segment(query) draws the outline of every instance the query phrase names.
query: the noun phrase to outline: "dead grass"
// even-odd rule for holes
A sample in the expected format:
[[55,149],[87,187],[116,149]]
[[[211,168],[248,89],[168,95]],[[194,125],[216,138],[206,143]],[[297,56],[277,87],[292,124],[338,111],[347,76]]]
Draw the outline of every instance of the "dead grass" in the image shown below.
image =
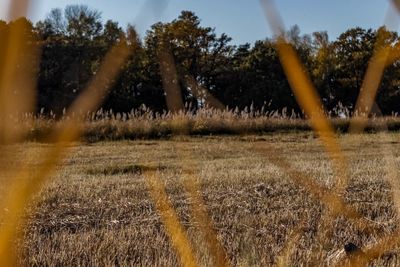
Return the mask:
[[[251,150],[254,145],[261,147],[268,144],[273,146],[298,169],[315,178],[317,182],[331,187],[334,183],[333,170],[321,144],[311,133],[293,133],[291,134],[232,137],[209,137],[205,138],[177,137],[168,141],[130,141],[110,142],[73,146],[73,155],[65,164],[51,184],[37,196],[37,205],[29,208],[29,224],[25,229],[25,239],[17,244],[21,251],[20,264],[30,266],[133,266],[177,266],[179,262],[160,217],[151,198],[143,172],[157,171],[166,187],[167,194],[191,242],[198,261],[203,266],[210,266],[213,260],[205,248],[206,239],[201,233],[201,222],[194,220],[191,204],[198,202],[185,192],[183,168],[192,168],[199,179],[202,196],[218,239],[227,253],[229,263],[234,266],[267,266],[278,263],[282,256],[288,258],[291,266],[312,265],[331,265],[345,257],[343,250],[344,245],[351,242],[363,247],[373,246],[382,236],[389,236],[398,230],[398,220],[392,198],[390,184],[385,180],[386,170],[382,148],[386,139],[377,139],[377,135],[343,136],[339,139],[349,160],[351,180],[343,198],[370,222],[368,232],[341,216],[324,223],[320,219],[325,207],[309,195],[307,188],[302,188],[295,184],[277,167],[265,160],[264,156]],[[398,249],[393,249],[374,262],[375,266],[395,266],[399,264]],[[37,153],[52,146],[32,143],[19,150],[22,156],[28,148]],[[400,151],[400,134],[390,134],[392,151]],[[30,161],[31,166],[39,166],[40,162],[33,157]],[[394,159],[397,169],[399,165],[399,153],[395,152]],[[317,232],[326,237],[321,244],[317,237]],[[288,250],[288,243],[293,249]]]
[[[222,110],[208,109],[201,109],[195,113],[188,111],[175,114],[166,112],[161,114],[155,113],[148,109],[136,110],[129,113],[116,113],[101,111],[84,116],[79,116],[80,119],[84,118],[79,126],[82,132],[82,140],[89,142],[147,139],[165,139],[177,134],[182,134],[194,136],[215,135],[241,135],[274,133],[307,132],[313,131],[309,120],[302,119],[296,114],[289,115],[285,112],[263,112]],[[28,115],[17,118],[13,118],[15,130],[22,131],[27,133],[22,140],[41,141],[48,141],[53,130],[57,129],[70,120],[77,118],[65,116],[58,118],[54,115],[47,115],[40,114],[36,116]],[[396,115],[392,116],[371,118],[366,126],[366,132],[376,132],[381,130],[383,124],[387,126],[387,131],[400,131],[400,118]],[[348,131],[350,124],[350,119],[333,117],[328,116],[328,120],[336,131],[343,133]]]

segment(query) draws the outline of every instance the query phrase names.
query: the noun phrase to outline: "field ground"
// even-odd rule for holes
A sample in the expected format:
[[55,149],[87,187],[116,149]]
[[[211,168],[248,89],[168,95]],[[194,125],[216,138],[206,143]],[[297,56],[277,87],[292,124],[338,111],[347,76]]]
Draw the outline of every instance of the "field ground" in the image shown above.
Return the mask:
[[[330,163],[319,141],[310,132],[251,136],[207,137],[176,137],[169,140],[124,141],[84,144],[71,147],[71,156],[60,169],[55,178],[37,198],[37,205],[32,206],[24,241],[19,244],[21,251],[20,264],[43,266],[108,266],[112,265],[167,266],[179,265],[179,261],[173,248],[148,190],[145,171],[156,170],[166,187],[167,193],[190,240],[200,265],[207,266],[212,265],[212,259],[192,210],[193,199],[184,189],[183,183],[187,170],[192,170],[201,185],[201,193],[219,240],[225,249],[232,266],[268,266],[278,263],[283,251],[289,251],[288,257],[292,265],[330,265],[343,256],[342,250],[345,244],[351,242],[360,246],[371,246],[383,236],[389,236],[398,230],[398,219],[393,203],[390,184],[386,180],[387,171],[388,147],[394,153],[389,155],[399,169],[400,134],[390,133],[382,138],[382,134],[342,135],[340,140],[349,163],[351,181],[344,195],[345,201],[355,208],[370,222],[372,231],[365,231],[342,216],[325,221],[321,220],[325,207],[317,200],[312,198],[306,188],[302,188],[292,181],[283,170],[273,165],[269,159],[282,157],[298,170],[308,174],[322,184],[332,186],[335,179]],[[398,250],[394,249],[385,254],[373,264],[394,266],[400,264]],[[49,145],[30,142],[27,149],[20,148],[21,153],[26,154],[29,149],[35,154],[46,149]],[[33,156],[31,164],[38,164]],[[271,146],[275,150],[265,150]]]

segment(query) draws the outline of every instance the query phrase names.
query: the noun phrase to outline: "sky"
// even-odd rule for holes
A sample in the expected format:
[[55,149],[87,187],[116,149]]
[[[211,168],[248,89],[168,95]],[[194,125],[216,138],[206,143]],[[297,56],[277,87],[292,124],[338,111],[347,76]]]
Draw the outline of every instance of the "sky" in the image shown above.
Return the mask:
[[[233,44],[253,43],[257,40],[261,40],[272,35],[267,23],[259,0],[79,0],[75,1],[65,0],[31,0],[31,6],[28,17],[35,22],[46,17],[52,8],[63,8],[67,5],[76,4],[84,4],[101,12],[103,20],[111,19],[120,23],[124,27],[129,23],[135,25],[142,38],[151,25],[159,21],[168,22],[178,17],[182,10],[194,11],[201,20],[201,25],[215,28],[217,34],[225,33],[233,39]],[[394,9],[388,0],[337,0],[333,1],[325,0],[274,0],[287,28],[296,24],[300,27],[301,33],[306,34],[318,31],[327,31],[332,41],[341,33],[352,27],[374,28],[375,29],[384,24],[386,12],[392,15],[389,17],[396,17]],[[0,0],[0,19],[7,19],[7,7],[9,0]],[[390,23],[394,25],[399,23],[398,19],[389,19]],[[397,26],[389,26],[393,30],[397,30]]]

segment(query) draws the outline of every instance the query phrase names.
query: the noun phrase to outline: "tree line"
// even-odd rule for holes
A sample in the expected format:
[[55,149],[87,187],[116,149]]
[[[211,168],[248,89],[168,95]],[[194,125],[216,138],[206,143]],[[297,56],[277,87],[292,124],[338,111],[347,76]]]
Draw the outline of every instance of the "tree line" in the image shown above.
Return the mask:
[[[18,70],[22,75],[36,66],[37,70],[37,109],[59,113],[66,109],[87,85],[98,70],[102,60],[108,50],[117,42],[125,42],[134,51],[121,68],[119,77],[115,80],[109,94],[101,105],[103,109],[119,112],[128,112],[144,105],[152,110],[161,112],[168,109],[165,86],[167,82],[163,76],[163,59],[160,52],[160,47],[165,48],[168,53],[164,53],[172,65],[176,75],[169,79],[179,91],[177,96],[186,109],[196,109],[208,104],[205,92],[219,103],[230,109],[250,109],[266,111],[288,111],[301,112],[292,92],[281,65],[275,46],[277,39],[273,38],[257,41],[253,44],[233,45],[229,36],[225,34],[217,35],[214,28],[202,26],[201,21],[193,12],[183,10],[178,18],[168,23],[156,23],[149,29],[144,37],[140,39],[133,25],[128,25],[124,30],[117,22],[110,20],[102,22],[101,13],[82,5],[71,5],[63,9],[53,9],[46,18],[34,24],[24,17],[11,22],[0,21],[0,53],[4,54],[5,48],[4,44],[14,27],[24,27],[24,33],[41,48],[41,54],[37,62],[21,65]],[[352,28],[343,33],[335,41],[330,41],[327,32],[315,32],[311,34],[301,35],[298,26],[293,26],[288,32],[284,33],[285,37],[295,48],[318,92],[326,109],[334,115],[344,111],[352,111],[359,93],[370,58],[379,46],[388,45],[393,48],[400,45],[398,33],[388,31],[384,28],[373,29]],[[388,64],[379,87],[375,108],[384,114],[390,114],[400,111],[400,63],[395,56]],[[22,87],[20,92],[14,92],[23,96]],[[205,89],[199,93],[198,86]]]

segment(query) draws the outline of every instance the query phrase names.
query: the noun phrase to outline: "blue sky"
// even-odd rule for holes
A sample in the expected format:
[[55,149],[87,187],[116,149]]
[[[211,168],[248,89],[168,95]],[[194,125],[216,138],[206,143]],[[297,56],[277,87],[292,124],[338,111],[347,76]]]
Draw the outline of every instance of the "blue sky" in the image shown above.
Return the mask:
[[[102,12],[103,20],[111,19],[120,22],[120,26],[125,26],[129,23],[134,24],[143,36],[152,24],[158,21],[170,21],[176,18],[182,10],[192,10],[202,19],[202,25],[215,27],[218,34],[224,32],[233,38],[234,42],[238,44],[263,39],[272,36],[258,0],[133,0],[80,0],[76,1],[64,0],[32,0],[32,6],[29,17],[34,21],[44,18],[51,9],[58,7],[64,8],[67,4],[85,4]],[[337,0],[333,1],[325,0],[275,0],[287,28],[297,23],[303,33],[311,33],[315,31],[327,30],[332,40],[348,28],[359,26],[366,28],[377,28],[383,24],[386,12],[390,7],[389,0]],[[5,7],[9,0],[0,0],[0,18],[6,19]]]

